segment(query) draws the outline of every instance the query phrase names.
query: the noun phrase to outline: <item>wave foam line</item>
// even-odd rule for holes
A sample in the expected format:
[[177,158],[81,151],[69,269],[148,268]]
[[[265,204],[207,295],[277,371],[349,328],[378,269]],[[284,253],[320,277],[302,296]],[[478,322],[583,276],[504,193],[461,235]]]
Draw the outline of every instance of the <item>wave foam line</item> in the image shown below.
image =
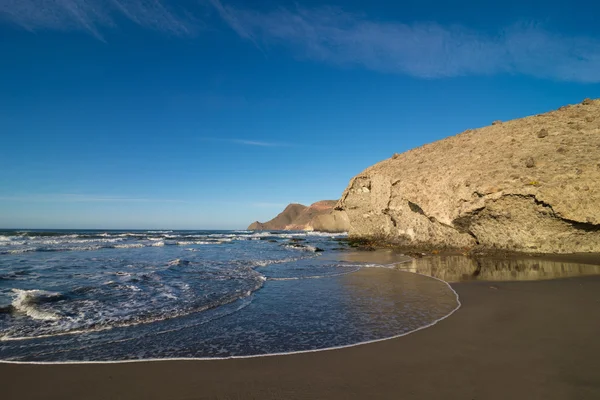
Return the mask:
[[[262,288],[267,278],[259,274],[257,284],[253,289],[241,293],[237,292],[219,301],[207,304],[192,310],[183,310],[174,314],[162,315],[157,316],[148,320],[139,320],[116,323],[112,325],[105,325],[92,328],[85,328],[33,336],[0,336],[0,342],[8,342],[21,341],[78,334],[82,334],[146,324],[182,317],[195,313],[199,313],[233,303],[238,300],[243,300]],[[15,303],[21,298],[21,292],[25,292],[23,296],[27,299],[31,298],[32,291],[36,295],[44,294],[50,296],[60,295],[59,293],[40,291],[41,290],[25,291],[18,289],[13,289],[19,296],[16,301],[12,303],[13,307],[20,310],[24,308]],[[57,315],[49,313],[41,314],[38,310],[33,311],[39,314],[31,314],[27,310],[27,315],[34,319],[57,320],[61,318]],[[133,285],[124,285],[129,289],[135,291],[141,290]],[[0,360],[0,363],[10,361]]]
[[279,356],[288,356],[298,354],[313,353],[325,351],[329,351],[365,345],[403,337],[431,327],[451,316],[462,306],[459,295],[448,282],[438,278],[415,272],[403,271],[399,272],[411,273],[437,280],[444,283],[454,294],[458,305],[448,314],[426,325],[420,327],[411,331],[385,338],[371,340],[352,344],[319,349],[254,355],[240,356],[218,357],[184,357],[162,358],[156,358],[129,360],[95,361],[22,361],[0,360],[0,363],[11,364],[44,365],[49,365],[108,364],[118,364],[148,362],[181,361],[215,361],[237,359],[244,359]]
[[[141,337],[156,336],[191,328],[203,325],[225,317],[235,313],[245,308],[253,302],[253,296],[240,299],[243,303],[233,310],[197,323],[190,324],[178,327],[145,334]],[[63,352],[87,350],[91,348],[103,346],[110,344],[122,343],[138,339],[140,337],[128,337],[128,338],[112,340],[105,343],[99,343],[87,345],[72,349],[57,350],[40,353],[37,355],[55,355]]]
[[340,273],[328,275],[319,275],[311,276],[299,277],[277,278],[267,278],[267,280],[272,281],[290,281],[294,280],[313,279],[319,279],[332,277],[336,277],[350,274],[358,271],[361,269],[360,267],[356,269],[351,271]]
[[41,290],[30,290],[12,289],[15,294],[16,292],[16,297],[12,303],[12,306],[16,311],[24,313],[32,319],[46,321],[55,321],[61,319],[58,315],[53,313],[40,310],[35,307],[37,303],[45,298],[57,298],[62,296],[60,293]]

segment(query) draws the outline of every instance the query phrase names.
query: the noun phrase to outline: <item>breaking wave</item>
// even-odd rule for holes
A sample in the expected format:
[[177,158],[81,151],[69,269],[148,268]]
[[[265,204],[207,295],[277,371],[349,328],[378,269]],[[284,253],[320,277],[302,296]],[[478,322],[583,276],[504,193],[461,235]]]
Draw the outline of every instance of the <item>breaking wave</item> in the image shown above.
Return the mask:
[[[273,241],[286,240],[302,240],[310,238],[330,238],[343,237],[343,234],[335,234],[315,232],[273,232],[233,231],[220,233],[208,232],[165,231],[119,232],[87,232],[71,233],[28,231],[3,231],[0,237],[0,255],[15,255],[33,252],[52,252],[93,251],[103,249],[119,250],[151,247],[174,246],[203,246],[220,245],[235,242],[252,240]],[[314,246],[308,245],[301,245],[296,242],[288,245],[290,249],[304,250],[314,252],[319,250]]]
[[61,293],[42,290],[30,290],[12,289],[16,296],[12,303],[12,310],[25,314],[33,319],[43,321],[55,321],[61,318],[59,315],[53,312],[44,310],[39,308],[41,304],[62,300],[64,297]]

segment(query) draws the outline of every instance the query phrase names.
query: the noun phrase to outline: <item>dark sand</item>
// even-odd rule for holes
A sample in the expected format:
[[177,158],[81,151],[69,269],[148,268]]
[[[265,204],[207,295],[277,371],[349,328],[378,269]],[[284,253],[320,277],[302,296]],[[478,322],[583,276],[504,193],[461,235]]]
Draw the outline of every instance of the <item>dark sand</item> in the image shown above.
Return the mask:
[[464,306],[447,319],[430,328],[396,339],[338,350],[283,356],[214,361],[170,361],[115,364],[59,365],[20,365],[0,364],[0,393],[2,399],[306,399],[559,399],[600,399],[600,276],[526,282],[473,282],[453,284]]

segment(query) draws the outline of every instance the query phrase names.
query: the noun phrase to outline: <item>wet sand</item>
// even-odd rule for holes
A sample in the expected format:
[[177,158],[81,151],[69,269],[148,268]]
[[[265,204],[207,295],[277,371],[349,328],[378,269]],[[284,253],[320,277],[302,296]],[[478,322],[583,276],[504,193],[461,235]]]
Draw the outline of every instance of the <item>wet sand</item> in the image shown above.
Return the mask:
[[0,386],[3,399],[365,399],[600,399],[600,276],[590,276],[553,280],[518,282],[467,282],[451,284],[460,296],[463,306],[455,314],[432,327],[400,338],[343,349],[293,355],[216,361],[168,361],[113,364],[59,365],[20,365],[0,364]]

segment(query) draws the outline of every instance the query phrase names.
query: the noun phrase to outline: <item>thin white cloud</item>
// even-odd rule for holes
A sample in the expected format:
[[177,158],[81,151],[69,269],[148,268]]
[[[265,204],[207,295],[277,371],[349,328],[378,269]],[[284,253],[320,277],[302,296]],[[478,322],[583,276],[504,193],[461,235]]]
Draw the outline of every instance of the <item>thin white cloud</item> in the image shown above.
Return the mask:
[[274,142],[268,142],[249,140],[245,140],[231,139],[230,142],[239,144],[252,146],[267,147],[278,147],[287,146],[287,144]]
[[58,194],[33,194],[9,196],[0,196],[0,201],[15,201],[38,202],[141,202],[164,203],[189,203],[185,200],[171,199],[149,198],[121,197],[119,196],[106,196],[100,195],[80,194],[60,193]]
[[559,80],[587,82],[600,82],[600,40],[590,37],[557,35],[534,25],[516,25],[493,34],[479,32],[458,26],[447,27],[434,23],[420,23],[408,24],[370,20],[364,16],[346,12],[338,8],[326,7],[310,9],[299,7],[293,10],[281,8],[268,12],[260,12],[223,5],[217,0],[211,0],[226,23],[243,38],[248,39],[264,48],[276,46],[288,48],[298,57],[340,66],[357,66],[380,72],[404,74],[421,78],[439,78],[471,75],[520,74]]
[[299,6],[293,9],[279,8],[267,12],[230,6],[219,0],[204,0],[184,2],[193,9],[182,9],[182,2],[160,0],[0,0],[0,22],[8,22],[32,31],[48,30],[71,31],[84,31],[102,40],[102,31],[116,28],[119,20],[127,20],[145,28],[181,36],[193,35],[206,26],[206,9],[207,5],[242,38],[252,43],[264,53],[275,47],[287,49],[298,58],[316,61],[342,67],[358,67],[380,72],[401,74],[427,79],[476,75],[517,74],[555,80],[585,82],[600,82],[600,39],[589,36],[561,35],[534,24],[513,26],[491,33],[472,30],[459,26],[445,26],[432,22],[403,23],[377,20],[332,7],[306,8]]
[[167,7],[162,0],[0,0],[0,19],[11,22],[31,31],[45,30],[78,31],[87,32],[102,40],[101,30],[107,28],[115,28],[117,24],[116,20],[125,18],[134,23],[146,28],[178,35],[191,35],[197,30],[199,24],[190,14],[184,11],[177,12],[172,8]]
[[273,142],[253,140],[240,139],[230,138],[221,138],[203,137],[199,140],[209,141],[224,142],[233,144],[250,146],[265,147],[288,147],[292,145],[288,143],[278,142]]
[[229,7],[224,7],[220,1],[221,0],[208,0],[214,7],[220,16],[237,34],[246,39],[252,42],[256,47],[260,48],[257,43],[252,31],[246,29],[244,22],[238,19],[238,14],[239,14],[236,10]]

